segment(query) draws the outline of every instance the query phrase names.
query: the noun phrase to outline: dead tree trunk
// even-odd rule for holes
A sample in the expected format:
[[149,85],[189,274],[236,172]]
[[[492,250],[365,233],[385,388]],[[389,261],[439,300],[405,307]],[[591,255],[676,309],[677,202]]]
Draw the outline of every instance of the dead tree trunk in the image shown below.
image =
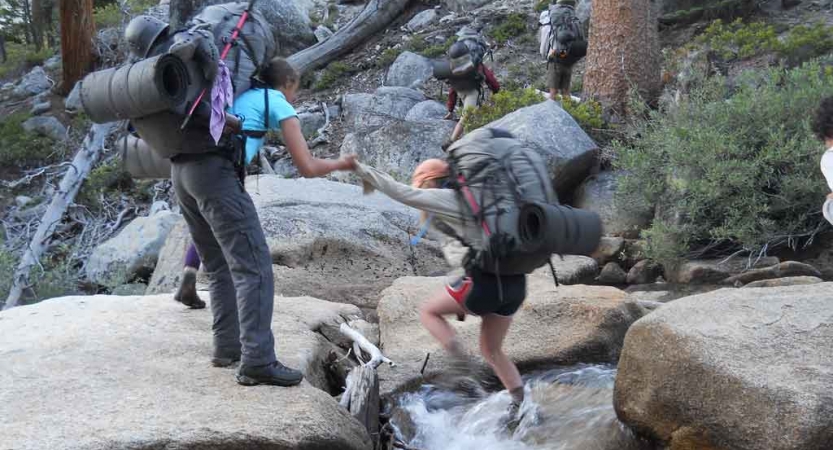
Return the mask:
[[347,388],[340,403],[363,425],[374,440],[379,435],[380,409],[380,389],[377,371],[374,367],[368,365],[354,368],[347,377]]
[[661,62],[657,23],[658,8],[654,0],[594,0],[593,4],[586,69],[583,81],[584,95],[597,99],[605,106],[612,109],[621,115],[625,114],[630,89],[635,88],[646,102],[652,102],[658,97],[661,86]]
[[74,157],[70,168],[64,176],[59,185],[59,189],[53,197],[29,245],[26,250],[14,275],[12,288],[7,298],[3,310],[10,309],[18,304],[24,290],[29,284],[30,269],[38,264],[43,252],[47,248],[52,235],[56,227],[60,222],[66,209],[73,201],[87,175],[98,160],[104,147],[106,139],[118,126],[117,122],[93,125],[84,140],[81,148]]
[[342,55],[351,51],[362,42],[384,29],[403,12],[410,0],[370,0],[362,12],[346,26],[324,41],[294,54],[287,59],[298,72],[304,72],[322,67]]
[[93,46],[93,38],[95,31],[92,0],[60,0],[60,7],[61,46],[63,77],[61,89],[63,94],[68,94],[75,84],[93,68],[94,57]]

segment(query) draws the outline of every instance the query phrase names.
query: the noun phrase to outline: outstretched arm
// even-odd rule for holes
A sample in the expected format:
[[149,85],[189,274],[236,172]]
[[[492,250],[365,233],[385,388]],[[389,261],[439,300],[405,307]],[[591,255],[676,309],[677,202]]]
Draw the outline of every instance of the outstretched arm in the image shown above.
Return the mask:
[[343,170],[353,170],[355,167],[355,157],[351,155],[344,156],[336,160],[315,158],[310,152],[302,132],[300,122],[297,117],[292,117],[281,121],[281,129],[286,145],[295,165],[302,176],[306,178],[312,178],[326,175],[334,171]]
[[460,213],[455,192],[450,189],[420,189],[398,182],[388,175],[372,167],[357,163],[355,173],[363,182],[382,192],[394,200],[420,210],[449,217],[458,217]]

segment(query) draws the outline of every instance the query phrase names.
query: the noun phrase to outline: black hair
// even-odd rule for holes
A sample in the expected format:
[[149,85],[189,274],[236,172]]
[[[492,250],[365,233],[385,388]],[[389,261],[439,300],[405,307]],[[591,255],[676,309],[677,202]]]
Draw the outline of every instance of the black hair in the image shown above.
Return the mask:
[[827,139],[833,138],[833,96],[823,99],[819,107],[816,112],[812,125],[812,130],[819,139],[823,141]]
[[299,81],[300,76],[297,72],[286,59],[279,57],[274,57],[265,68],[264,67],[260,74],[262,81],[272,88],[275,89],[286,87]]

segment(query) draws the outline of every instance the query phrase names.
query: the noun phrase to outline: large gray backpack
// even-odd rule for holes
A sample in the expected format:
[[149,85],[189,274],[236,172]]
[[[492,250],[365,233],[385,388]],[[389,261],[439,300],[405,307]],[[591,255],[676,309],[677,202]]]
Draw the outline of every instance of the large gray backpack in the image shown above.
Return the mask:
[[[449,164],[451,168],[451,184],[458,193],[464,217],[470,217],[482,234],[480,241],[466,236],[455,236],[471,249],[466,262],[467,268],[476,267],[484,272],[500,275],[528,274],[549,262],[552,254],[590,254],[596,249],[601,237],[601,221],[595,213],[575,209],[559,204],[548,175],[546,165],[540,155],[505,131],[493,129],[477,129],[449,147]],[[482,245],[470,244],[481,241]]]
[[[211,71],[192,61],[189,65],[190,84],[187,97],[188,101],[174,109],[132,120],[132,124],[140,136],[161,156],[166,158],[182,153],[200,153],[217,149],[207,128],[208,122],[206,115],[211,113],[206,101],[210,101],[210,91],[214,81],[205,75]],[[254,78],[265,64],[277,54],[277,47],[274,36],[263,17],[256,11],[251,10],[240,34],[224,61],[230,72],[235,98],[250,88]],[[223,50],[247,5],[241,2],[209,5],[186,24],[186,30],[176,34],[154,46],[148,57],[169,52],[173,46],[182,43],[183,34],[196,29],[195,34],[210,33],[218,50]],[[183,131],[179,128],[202,88],[209,90],[194,117]]]

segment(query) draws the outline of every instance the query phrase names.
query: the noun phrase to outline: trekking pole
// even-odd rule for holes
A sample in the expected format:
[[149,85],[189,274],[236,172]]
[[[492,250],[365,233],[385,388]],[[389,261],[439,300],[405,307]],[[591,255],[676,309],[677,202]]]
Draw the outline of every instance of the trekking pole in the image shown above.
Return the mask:
[[[221,61],[225,59],[234,43],[238,37],[249,15],[249,11],[253,9],[256,0],[250,0],[249,3],[242,13],[240,18],[233,31],[220,56]],[[205,95],[208,88],[203,88],[192,105],[180,128],[182,130],[187,126],[197,107]]]

